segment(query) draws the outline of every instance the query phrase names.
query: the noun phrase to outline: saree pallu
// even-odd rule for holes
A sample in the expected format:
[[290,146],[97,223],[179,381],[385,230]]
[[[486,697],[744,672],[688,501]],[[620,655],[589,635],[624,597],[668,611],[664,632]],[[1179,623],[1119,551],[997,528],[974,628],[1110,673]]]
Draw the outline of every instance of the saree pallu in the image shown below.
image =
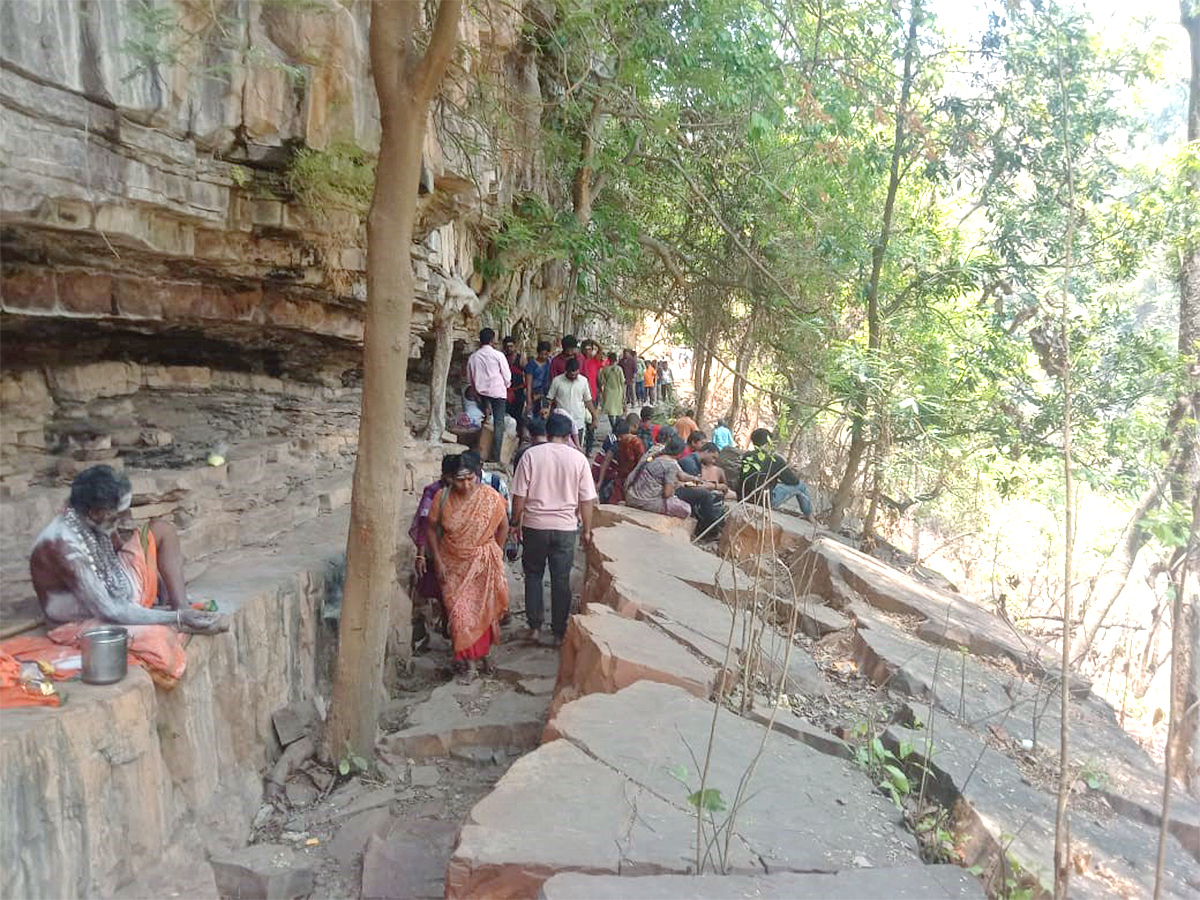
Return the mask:
[[457,659],[477,659],[486,655],[492,643],[499,640],[499,621],[508,608],[508,586],[502,551],[495,541],[495,531],[507,515],[507,506],[500,494],[490,487],[479,484],[467,498],[446,489],[438,493],[431,516],[442,528],[440,550],[447,577],[442,587],[443,600],[449,619],[455,655]]

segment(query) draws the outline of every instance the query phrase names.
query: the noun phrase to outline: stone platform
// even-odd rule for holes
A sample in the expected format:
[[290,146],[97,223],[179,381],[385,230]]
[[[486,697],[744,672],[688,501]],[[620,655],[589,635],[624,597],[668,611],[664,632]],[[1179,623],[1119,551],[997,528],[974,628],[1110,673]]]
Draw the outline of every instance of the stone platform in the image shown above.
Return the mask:
[[229,633],[190,639],[186,672],[173,692],[158,690],[143,669],[135,666],[120,684],[101,687],[68,681],[61,709],[6,710],[0,739],[1,867],[5,897],[109,896],[156,864],[175,843],[191,843],[197,855],[245,835],[262,793],[261,773],[278,750],[271,724],[271,712],[316,692],[322,607],[339,589],[348,513],[343,511],[301,527],[271,549],[234,554],[191,586],[194,593],[213,597],[233,619]]
[[[102,687],[66,682],[62,708],[5,710],[0,735],[0,894],[12,897],[155,896],[154,867],[163,857],[197,859],[203,874],[205,853],[239,847],[247,838],[263,792],[262,774],[281,752],[270,716],[283,706],[324,693],[336,635],[326,622],[340,601],[349,510],[343,498],[274,537],[263,533],[221,553],[219,561],[188,582],[191,596],[214,599],[232,620],[229,633],[190,638],[186,673],[172,692],[156,688],[144,670],[135,666],[121,683]],[[422,487],[437,472],[437,447],[411,454],[412,484],[397,485],[403,493],[403,517],[410,516]],[[209,477],[228,477],[222,468]]]

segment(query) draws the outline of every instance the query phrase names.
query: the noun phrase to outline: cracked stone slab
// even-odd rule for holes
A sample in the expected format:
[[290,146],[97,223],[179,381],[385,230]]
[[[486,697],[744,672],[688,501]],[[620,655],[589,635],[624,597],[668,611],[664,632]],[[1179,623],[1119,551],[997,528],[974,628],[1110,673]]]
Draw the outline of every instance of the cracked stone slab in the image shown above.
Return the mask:
[[[736,822],[736,831],[770,871],[836,871],[857,865],[920,865],[914,840],[905,829],[899,812],[857,767],[841,759],[821,753],[782,734],[770,734],[757,763]],[[614,694],[591,694],[563,707],[547,726],[547,737],[566,740],[666,801],[686,805],[689,793],[699,787],[698,771],[705,755],[715,705],[673,686],[641,681]],[[719,713],[706,787],[719,790],[727,804],[732,804],[743,774],[748,771],[767,731],[763,726],[723,710]],[[670,771],[681,764],[688,769],[688,785],[681,784]]]
[[[1044,744],[1056,741],[1059,728],[1059,691],[1053,682],[1040,683],[1015,672],[1005,673],[967,654],[930,646],[915,638],[892,621],[854,607],[860,624],[854,636],[856,661],[865,675],[921,702],[934,697],[939,708],[974,730],[996,727],[1014,739]],[[1097,769],[1101,777],[1096,789],[1117,812],[1136,822],[1157,827],[1161,819],[1161,772],[1145,750],[1121,727],[1110,704],[1095,695],[1074,696],[1071,707],[1073,761]],[[1200,861],[1200,813],[1195,804],[1177,803],[1172,806],[1169,829],[1194,858]],[[921,719],[928,718],[928,709],[913,703],[913,710]]]
[[[695,861],[695,818],[686,805],[673,805],[567,741],[554,741],[517,760],[489,794],[473,807],[465,820],[446,872],[446,898],[486,897],[501,900],[535,897],[543,881],[560,871],[637,875],[664,872],[689,872]],[[762,866],[736,841],[732,866],[743,872],[762,873]]]
[[435,688],[428,699],[413,709],[406,727],[381,739],[379,746],[383,755],[395,759],[424,759],[448,756],[456,748],[485,746],[495,748],[527,749],[537,745],[546,716],[546,696],[520,693],[513,685],[480,679],[468,685],[451,682]]
[[[1056,795],[1033,785],[1015,762],[954,721],[941,717],[935,722],[932,733],[890,725],[883,739],[894,752],[902,742],[912,745],[915,757],[925,760],[934,779],[932,787],[943,804],[956,810],[957,829],[966,837],[961,846],[968,864],[983,866],[985,883],[998,887],[1006,878],[1026,881],[1037,890],[1052,891]],[[1071,809],[1072,898],[1149,896],[1153,891],[1158,831],[1107,810],[1099,812],[1091,805]],[[1200,887],[1200,868],[1173,839],[1168,845],[1166,895],[1195,896]],[[1015,877],[1006,861],[1015,858],[1023,873]],[[932,753],[926,750],[932,739]]]
[[[797,580],[841,607],[859,600],[886,612],[923,618],[924,639],[954,648],[962,646],[979,655],[1003,657],[1032,672],[1052,671],[1057,668],[1057,654],[1048,646],[1018,631],[987,609],[956,592],[926,584],[889,565],[842,542],[836,536],[799,518],[777,515],[772,518],[774,547],[782,555],[790,555]],[[737,559],[751,559],[759,552],[762,522],[739,509],[733,509],[724,547]],[[1090,691],[1090,683],[1078,676],[1072,676],[1073,689],[1084,695]]]
[[621,505],[604,504],[598,507],[594,515],[594,527],[599,528],[623,522],[633,524],[683,542],[690,542],[694,526],[692,519],[680,519]]
[[584,695],[594,693],[613,693],[640,680],[674,684],[697,696],[709,697],[718,677],[715,668],[702,662],[680,644],[648,623],[621,617],[605,606],[594,605],[587,614],[571,616],[562,651],[562,659],[552,712],[563,704]]
[[832,900],[981,900],[985,897],[979,880],[957,865],[929,865],[920,867],[851,869],[832,873],[781,873],[761,876],[719,875],[657,875],[632,878],[571,873],[556,875],[543,884],[538,900],[625,900],[632,897],[641,900],[789,900],[802,897],[817,897]]
[[[605,605],[630,618],[650,618],[664,631],[718,668],[724,668],[726,646],[732,632],[736,654],[741,655],[747,630],[742,627],[743,612],[735,616],[732,608],[714,595],[718,583],[731,590],[738,586],[730,567],[713,554],[634,525],[620,523],[595,530],[588,558],[589,567],[584,606]],[[829,688],[812,658],[800,647],[794,646],[788,662],[785,691],[823,697]],[[773,681],[779,678],[788,643],[777,629],[770,627],[763,638],[762,673]]]

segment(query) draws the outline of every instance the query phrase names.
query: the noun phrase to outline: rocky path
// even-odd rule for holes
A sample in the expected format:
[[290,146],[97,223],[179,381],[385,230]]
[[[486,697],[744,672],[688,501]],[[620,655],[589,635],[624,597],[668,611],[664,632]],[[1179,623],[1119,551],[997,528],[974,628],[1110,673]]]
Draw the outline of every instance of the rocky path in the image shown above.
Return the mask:
[[[508,565],[513,618],[503,629],[505,641],[493,653],[495,674],[465,686],[452,678],[448,643],[435,633],[428,650],[415,658],[413,673],[401,679],[400,690],[382,713],[385,733],[379,744],[375,772],[344,777],[310,759],[282,778],[282,791],[263,805],[248,848],[213,858],[216,894],[223,897],[442,898],[447,865],[461,822],[471,808],[491,790],[516,759],[540,743],[558,672],[558,651],[518,639],[524,627],[520,562]],[[200,896],[177,869],[173,890],[160,891],[161,895]],[[581,583],[585,561],[581,554],[573,581]]]
[[[514,614],[491,677],[465,686],[449,680],[447,648],[435,641],[386,713],[376,776],[341,779],[308,763],[284,780],[283,794],[264,809],[251,847],[213,863],[221,896],[413,898],[768,897],[928,897],[1039,896],[1048,889],[1053,824],[1052,755],[1056,696],[1046,653],[961,597],[917,583],[796,520],[736,524],[720,556],[691,545],[682,522],[606,507],[593,544],[573,575],[582,600],[561,653],[513,639],[522,626],[519,563],[511,571]],[[1150,805],[1156,774],[1148,759],[1082,682],[1072,716],[1082,758],[1072,801],[1073,897],[1138,897],[1150,891],[1156,835]],[[1168,895],[1189,896],[1200,884],[1192,811],[1181,809],[1172,823]]]

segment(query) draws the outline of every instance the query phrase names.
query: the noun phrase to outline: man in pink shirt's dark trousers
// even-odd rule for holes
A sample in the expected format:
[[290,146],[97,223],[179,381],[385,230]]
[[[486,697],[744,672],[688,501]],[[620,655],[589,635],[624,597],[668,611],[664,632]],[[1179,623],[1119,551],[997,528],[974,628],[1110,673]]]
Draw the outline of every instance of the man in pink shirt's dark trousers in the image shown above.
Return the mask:
[[564,637],[571,606],[570,574],[573,563],[578,520],[582,522],[581,538],[586,545],[591,539],[593,505],[597,495],[588,459],[567,443],[572,427],[571,418],[552,414],[546,425],[548,442],[528,448],[519,461],[513,480],[513,524],[522,530],[525,602],[529,638],[540,641],[544,613],[543,578],[548,561],[551,575],[551,623],[554,645],[559,646]]

